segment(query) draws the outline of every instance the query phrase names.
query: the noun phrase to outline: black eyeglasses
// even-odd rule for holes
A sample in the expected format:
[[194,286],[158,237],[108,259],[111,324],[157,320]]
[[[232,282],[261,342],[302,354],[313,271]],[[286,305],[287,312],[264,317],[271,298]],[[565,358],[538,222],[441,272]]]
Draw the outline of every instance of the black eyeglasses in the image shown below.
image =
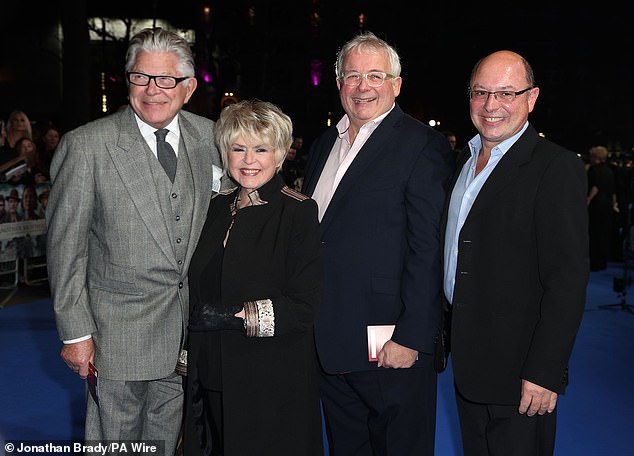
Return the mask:
[[128,82],[134,85],[141,86],[148,86],[151,80],[154,80],[157,87],[164,89],[171,89],[176,87],[181,82],[190,78],[188,77],[176,77],[164,75],[149,75],[138,72],[127,72],[126,74]]
[[509,103],[513,101],[518,96],[533,89],[533,87],[529,87],[520,91],[499,91],[491,92],[483,90],[477,89],[473,89],[469,88],[468,94],[470,99],[473,101],[482,101],[486,102],[489,96],[493,95],[496,100],[499,101]]

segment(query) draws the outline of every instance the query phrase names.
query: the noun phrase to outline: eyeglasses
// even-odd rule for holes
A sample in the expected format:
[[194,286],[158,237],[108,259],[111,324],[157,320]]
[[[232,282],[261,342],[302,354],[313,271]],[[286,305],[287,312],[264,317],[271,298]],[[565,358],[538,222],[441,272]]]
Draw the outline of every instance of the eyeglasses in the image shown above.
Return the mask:
[[533,87],[529,87],[520,91],[498,91],[492,92],[481,90],[472,90],[470,87],[468,93],[471,101],[487,101],[489,96],[493,95],[496,100],[507,103],[513,102],[517,96],[518,96],[533,89]]
[[176,77],[164,75],[158,75],[154,76],[138,72],[127,72],[126,74],[128,82],[134,85],[141,86],[148,86],[151,80],[154,80],[157,87],[164,89],[171,89],[176,87],[181,82],[190,78],[188,77]]
[[352,87],[356,87],[360,84],[362,79],[365,78],[367,85],[374,88],[381,87],[384,83],[386,79],[396,78],[397,77],[389,73],[378,71],[372,71],[364,74],[357,72],[353,71],[342,75],[340,78],[346,86]]

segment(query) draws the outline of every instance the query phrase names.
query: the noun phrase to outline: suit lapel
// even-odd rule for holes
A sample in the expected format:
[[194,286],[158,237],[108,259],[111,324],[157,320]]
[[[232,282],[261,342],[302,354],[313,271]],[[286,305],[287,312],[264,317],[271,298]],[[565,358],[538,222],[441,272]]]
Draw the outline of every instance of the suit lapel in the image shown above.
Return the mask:
[[306,164],[307,172],[305,176],[302,192],[307,195],[312,195],[314,191],[320,175],[330,154],[333,145],[337,137],[338,133],[336,127],[333,127],[326,132],[324,136],[316,145],[314,152],[317,156],[313,157],[311,152],[310,160],[315,160],[315,164],[314,166],[310,163]]
[[341,180],[330,202],[321,222],[322,228],[322,232],[325,232],[329,224],[340,208],[341,204],[348,192],[354,189],[357,181],[367,170],[369,165],[379,156],[383,153],[389,150],[390,138],[397,130],[398,125],[404,114],[397,104],[394,108],[370,136],[353,161]]
[[515,183],[517,181],[521,166],[530,161],[538,136],[533,127],[530,125],[522,135],[504,155],[484,184],[472,206],[467,219],[477,216],[478,212],[491,204],[496,204],[498,194],[504,191],[508,185]]
[[188,264],[194,251],[206,218],[212,191],[213,173],[211,157],[212,151],[209,149],[205,150],[201,144],[201,138],[196,129],[182,114],[179,118],[179,122],[181,137],[185,145],[187,156],[190,164],[193,181],[194,204],[190,237],[186,258],[186,264]]
[[167,228],[162,213],[151,171],[147,158],[147,154],[141,151],[148,147],[137,126],[132,109],[128,107],[121,117],[120,132],[115,144],[107,146],[112,160],[131,199],[145,225],[167,257],[176,265]]

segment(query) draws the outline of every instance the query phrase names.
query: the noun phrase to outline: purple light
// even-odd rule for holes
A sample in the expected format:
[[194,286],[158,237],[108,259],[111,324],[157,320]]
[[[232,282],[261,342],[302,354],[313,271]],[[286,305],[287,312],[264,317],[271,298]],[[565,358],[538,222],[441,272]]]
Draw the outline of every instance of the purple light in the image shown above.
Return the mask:
[[207,83],[211,83],[212,81],[212,77],[210,73],[205,69],[201,69],[200,71],[200,75],[204,82]]
[[323,63],[321,60],[315,59],[310,62],[310,77],[312,85],[316,87],[319,85],[322,75]]

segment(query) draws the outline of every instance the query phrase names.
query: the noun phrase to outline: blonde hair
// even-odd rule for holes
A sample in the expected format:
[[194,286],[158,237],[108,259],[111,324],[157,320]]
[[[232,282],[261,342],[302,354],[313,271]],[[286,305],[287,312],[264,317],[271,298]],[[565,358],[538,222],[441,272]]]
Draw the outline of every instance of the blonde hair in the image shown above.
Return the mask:
[[7,134],[11,135],[14,131],[12,120],[20,115],[24,117],[26,125],[26,130],[24,136],[31,140],[33,140],[32,128],[31,123],[28,117],[25,112],[19,110],[15,110],[10,113],[6,127]]
[[292,122],[289,116],[283,113],[279,107],[272,103],[255,99],[251,100],[245,100],[229,105],[222,110],[215,127],[215,139],[224,167],[228,169],[228,152],[232,143],[241,135],[253,138],[266,139],[275,148],[276,172],[280,169],[293,140],[292,133],[293,129]]
[[590,157],[594,157],[598,159],[602,162],[604,162],[607,160],[609,153],[607,148],[603,146],[595,146],[589,149],[589,151]]

